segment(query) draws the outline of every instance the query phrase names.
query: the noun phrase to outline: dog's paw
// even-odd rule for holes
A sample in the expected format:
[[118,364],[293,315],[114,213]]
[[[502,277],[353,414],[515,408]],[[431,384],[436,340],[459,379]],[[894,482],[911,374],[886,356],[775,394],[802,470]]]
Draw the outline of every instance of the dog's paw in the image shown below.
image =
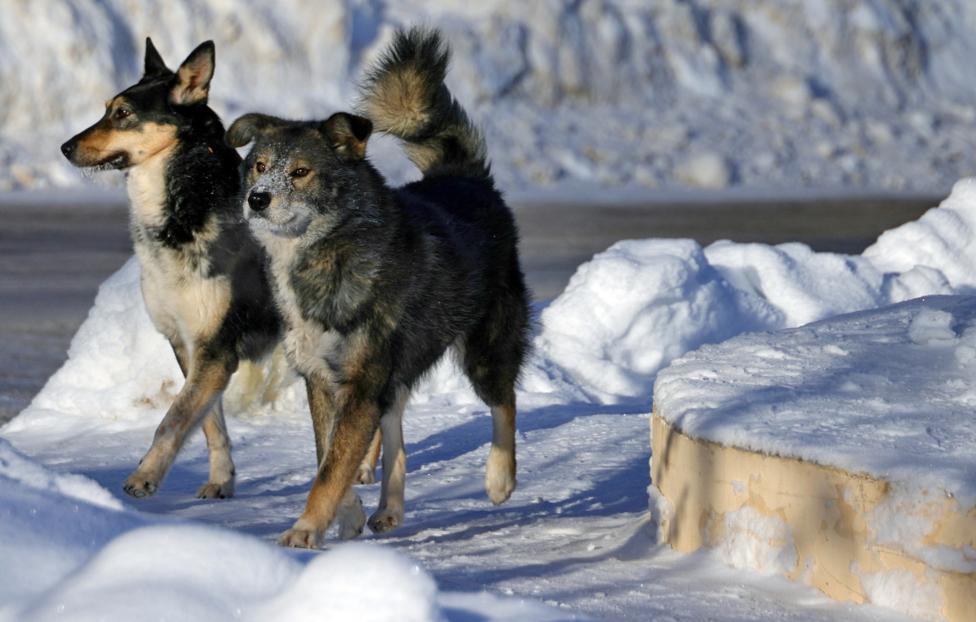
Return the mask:
[[224,499],[233,497],[234,493],[234,483],[231,479],[229,482],[219,483],[209,482],[200,487],[197,493],[197,498],[202,499]]
[[515,465],[514,457],[511,452],[502,450],[492,447],[489,454],[486,471],[485,484],[486,491],[493,504],[498,505],[503,503],[509,499],[516,486]]
[[339,538],[343,540],[349,540],[358,537],[362,532],[366,524],[366,517],[361,500],[358,495],[355,495],[352,502],[348,502],[339,507],[337,514],[337,520],[339,527]]
[[137,471],[128,477],[123,484],[123,490],[131,496],[138,498],[148,497],[154,494],[158,489],[159,481],[154,478],[141,473]]
[[278,544],[285,547],[295,548],[314,549],[318,548],[319,541],[321,536],[319,531],[313,529],[309,529],[298,527],[296,522],[296,525],[282,534],[278,540]]
[[372,484],[376,482],[375,473],[375,469],[366,464],[361,464],[358,469],[355,480],[355,484]]
[[381,508],[369,518],[368,524],[372,532],[377,533],[385,533],[397,528],[402,524],[404,514],[402,509],[397,509]]

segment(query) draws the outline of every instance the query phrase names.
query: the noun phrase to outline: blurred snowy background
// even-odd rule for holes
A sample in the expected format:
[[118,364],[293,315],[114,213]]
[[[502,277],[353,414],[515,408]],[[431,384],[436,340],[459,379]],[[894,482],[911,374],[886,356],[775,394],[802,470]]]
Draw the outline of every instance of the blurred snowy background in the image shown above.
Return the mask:
[[[511,190],[578,186],[630,188],[858,189],[946,193],[952,182],[976,170],[976,4],[968,0],[590,0],[525,2],[521,0],[354,0],[265,2],[242,0],[97,0],[55,1],[5,0],[0,20],[0,190],[77,186],[82,178],[57,152],[60,142],[98,118],[102,101],[140,76],[144,37],[150,35],[173,68],[199,42],[212,37],[218,49],[212,104],[226,120],[251,109],[292,117],[324,116],[353,104],[356,79],[397,26],[424,23],[443,28],[455,52],[449,83],[485,130],[501,187]],[[383,169],[398,180],[413,174],[392,148],[376,155]]]

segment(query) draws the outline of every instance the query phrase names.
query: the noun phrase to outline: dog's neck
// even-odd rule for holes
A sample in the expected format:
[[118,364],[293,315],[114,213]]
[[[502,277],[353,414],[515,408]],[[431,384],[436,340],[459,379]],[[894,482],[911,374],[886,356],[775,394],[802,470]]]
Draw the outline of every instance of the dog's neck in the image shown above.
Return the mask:
[[166,213],[167,191],[167,167],[176,149],[177,143],[174,142],[130,169],[127,175],[127,190],[130,202],[130,212],[134,223],[145,229],[158,228],[163,226],[167,217]]

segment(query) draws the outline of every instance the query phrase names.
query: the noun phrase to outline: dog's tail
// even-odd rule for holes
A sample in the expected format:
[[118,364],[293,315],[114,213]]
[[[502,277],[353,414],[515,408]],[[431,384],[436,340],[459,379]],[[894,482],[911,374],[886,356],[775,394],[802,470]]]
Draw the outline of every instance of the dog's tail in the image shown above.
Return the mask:
[[460,175],[489,179],[490,173],[483,136],[444,84],[449,58],[449,51],[437,30],[413,28],[408,31],[398,30],[391,45],[366,76],[361,88],[360,113],[372,120],[376,129],[403,139],[408,157],[427,177],[442,175]]

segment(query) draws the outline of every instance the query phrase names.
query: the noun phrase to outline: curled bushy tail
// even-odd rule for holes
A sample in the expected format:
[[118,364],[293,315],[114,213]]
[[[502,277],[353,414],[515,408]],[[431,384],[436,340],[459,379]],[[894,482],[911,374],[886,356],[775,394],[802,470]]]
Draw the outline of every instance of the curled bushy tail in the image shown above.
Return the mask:
[[483,135],[471,122],[461,105],[455,100],[444,83],[449,57],[449,51],[437,31],[413,28],[408,31],[398,30],[391,45],[369,72],[361,88],[362,94],[360,113],[369,118],[377,129],[403,139],[408,157],[427,177],[439,175],[461,175],[488,178],[490,174]]

